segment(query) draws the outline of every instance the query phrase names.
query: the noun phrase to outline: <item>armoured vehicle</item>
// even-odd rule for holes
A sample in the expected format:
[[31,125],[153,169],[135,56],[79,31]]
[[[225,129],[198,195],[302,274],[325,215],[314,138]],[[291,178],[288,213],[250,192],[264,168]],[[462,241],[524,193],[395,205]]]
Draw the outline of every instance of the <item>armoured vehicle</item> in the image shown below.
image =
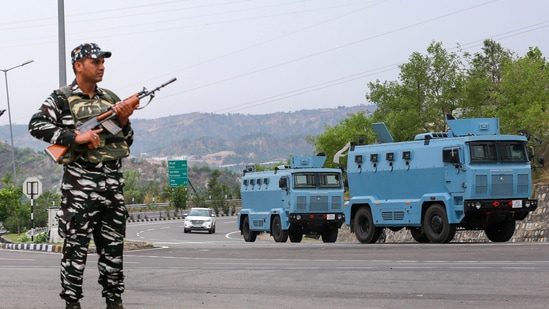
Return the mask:
[[522,220],[537,207],[537,200],[530,198],[532,194],[531,166],[526,145],[526,136],[500,134],[499,118],[477,118],[473,119],[447,119],[448,132],[431,132],[417,135],[413,141],[395,142],[383,122],[372,124],[379,143],[367,145],[349,143],[333,159],[339,163],[339,156],[348,150],[346,172],[350,196],[343,206],[346,223],[361,243],[375,243],[385,228],[397,231],[403,228],[410,230],[412,237],[418,242],[446,243],[453,239],[457,229],[470,230],[484,230],[488,239],[494,242],[506,242],[514,235],[516,220]]
[[325,154],[316,156],[295,156],[290,158],[290,165],[277,167],[273,170],[259,172],[255,172],[252,167],[245,170],[241,182],[241,189],[242,208],[238,216],[238,227],[246,242],[254,242],[259,234],[263,232],[270,233],[276,242],[286,242],[288,238],[293,242],[301,242],[304,235],[319,235],[324,242],[336,242],[338,234],[338,230],[344,222],[344,215],[342,210],[344,189],[343,188],[342,173],[340,169],[322,167],[326,159]]

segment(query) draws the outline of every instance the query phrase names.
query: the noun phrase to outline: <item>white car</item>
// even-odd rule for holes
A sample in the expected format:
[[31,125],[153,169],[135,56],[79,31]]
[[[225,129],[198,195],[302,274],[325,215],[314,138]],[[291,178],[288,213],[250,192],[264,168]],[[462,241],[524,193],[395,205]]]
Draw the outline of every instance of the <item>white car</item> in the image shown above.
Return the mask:
[[190,212],[187,215],[184,220],[184,233],[188,233],[193,230],[208,231],[211,235],[211,233],[215,233],[215,229],[216,225],[215,215],[211,209],[207,208],[191,208]]

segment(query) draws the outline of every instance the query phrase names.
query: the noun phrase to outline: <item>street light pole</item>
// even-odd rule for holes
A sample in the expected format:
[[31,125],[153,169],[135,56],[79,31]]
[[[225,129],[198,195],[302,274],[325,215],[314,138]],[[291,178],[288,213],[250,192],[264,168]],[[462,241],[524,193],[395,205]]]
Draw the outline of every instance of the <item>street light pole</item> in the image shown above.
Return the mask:
[[18,185],[17,184],[16,169],[15,153],[13,135],[12,124],[11,115],[11,111],[9,97],[8,80],[7,76],[7,72],[13,69],[32,63],[35,60],[29,60],[19,65],[12,67],[8,69],[0,69],[0,71],[4,72],[5,78],[6,91],[7,101],[7,105],[9,121],[10,134],[12,153],[13,168],[13,172],[14,186]]

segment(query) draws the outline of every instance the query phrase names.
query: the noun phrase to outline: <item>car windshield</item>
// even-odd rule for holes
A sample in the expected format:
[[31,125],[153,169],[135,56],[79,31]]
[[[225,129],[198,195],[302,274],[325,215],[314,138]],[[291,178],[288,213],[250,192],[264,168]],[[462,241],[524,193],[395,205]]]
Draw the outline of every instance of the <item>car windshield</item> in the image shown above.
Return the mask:
[[206,210],[192,209],[189,214],[189,216],[199,216],[208,217],[210,216],[209,211],[210,210]]

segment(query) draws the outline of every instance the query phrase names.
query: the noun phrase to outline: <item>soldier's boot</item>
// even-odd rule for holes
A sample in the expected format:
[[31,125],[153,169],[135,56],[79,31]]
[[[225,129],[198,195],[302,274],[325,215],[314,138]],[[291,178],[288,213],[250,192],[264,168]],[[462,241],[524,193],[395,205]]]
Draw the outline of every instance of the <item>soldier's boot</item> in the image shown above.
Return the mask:
[[123,309],[123,307],[122,300],[119,300],[115,301],[107,301],[107,309]]
[[79,302],[75,302],[73,303],[67,303],[65,308],[68,309],[81,309],[80,303]]

